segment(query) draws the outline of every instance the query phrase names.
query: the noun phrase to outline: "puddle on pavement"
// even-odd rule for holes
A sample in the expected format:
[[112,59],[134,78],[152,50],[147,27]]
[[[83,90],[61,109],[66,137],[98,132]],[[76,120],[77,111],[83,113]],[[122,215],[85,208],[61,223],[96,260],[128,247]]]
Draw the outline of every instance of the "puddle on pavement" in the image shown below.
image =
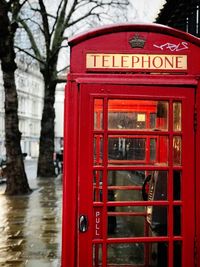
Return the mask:
[[5,267],[60,267],[61,241],[61,222],[62,190],[61,178],[51,178],[49,179],[36,179],[36,188],[31,195],[25,196],[8,197],[2,194],[2,190],[0,196],[0,246],[0,266]]

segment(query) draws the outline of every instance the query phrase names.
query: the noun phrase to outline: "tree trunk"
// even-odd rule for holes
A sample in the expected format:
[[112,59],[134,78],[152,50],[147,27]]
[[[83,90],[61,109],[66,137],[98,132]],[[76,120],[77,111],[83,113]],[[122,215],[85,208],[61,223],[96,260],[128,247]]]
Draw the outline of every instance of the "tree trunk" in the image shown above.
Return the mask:
[[11,25],[8,15],[8,11],[6,8],[5,2],[0,1],[0,54],[1,66],[3,74],[3,80],[5,92],[5,133],[7,164],[6,173],[7,181],[7,185],[6,189],[5,194],[10,195],[26,194],[31,192],[27,179],[24,167],[23,158],[20,142],[21,140],[21,134],[18,127],[18,102],[17,93],[14,74],[17,67],[15,62],[14,41],[14,34],[16,30],[16,25]]
[[[7,181],[7,185],[5,193],[9,195],[16,195],[30,193],[31,191],[29,187],[24,167],[23,157],[20,144],[21,138],[21,134],[18,128],[18,122],[17,105],[18,101],[17,98],[17,94],[15,84],[14,71],[6,71],[8,72],[3,71],[3,76],[5,92],[5,139],[6,143],[7,163],[6,173]],[[3,66],[3,61],[2,64]]]
[[[55,94],[56,84],[48,79],[49,78],[44,78],[45,82],[45,89],[44,104],[41,124],[40,145],[38,164],[38,176],[41,177],[51,177],[55,176],[55,171],[53,158],[54,150],[54,135],[55,137],[54,131],[55,109],[54,110]],[[48,77],[52,77],[49,74]]]

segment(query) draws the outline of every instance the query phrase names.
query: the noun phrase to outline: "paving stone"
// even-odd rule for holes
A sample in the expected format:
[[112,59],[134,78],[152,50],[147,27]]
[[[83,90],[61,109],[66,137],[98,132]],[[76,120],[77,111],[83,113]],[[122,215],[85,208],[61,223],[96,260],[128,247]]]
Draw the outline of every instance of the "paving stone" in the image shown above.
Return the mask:
[[25,196],[10,197],[0,194],[0,201],[1,205],[0,212],[1,219],[0,224],[0,267],[60,267],[61,243],[61,231],[62,227],[61,223],[62,194],[62,189],[61,180],[59,181],[54,178],[47,180],[40,179],[36,180],[38,190],[34,190],[32,194]]

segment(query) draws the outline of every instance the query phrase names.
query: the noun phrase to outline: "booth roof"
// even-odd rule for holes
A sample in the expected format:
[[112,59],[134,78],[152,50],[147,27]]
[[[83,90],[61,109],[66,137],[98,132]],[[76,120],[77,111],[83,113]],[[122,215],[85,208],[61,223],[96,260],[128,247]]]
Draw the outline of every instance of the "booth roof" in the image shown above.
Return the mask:
[[104,26],[92,29],[86,32],[77,35],[69,39],[68,43],[71,47],[80,43],[86,40],[99,36],[112,33],[121,32],[128,32],[132,31],[145,32],[152,32],[159,33],[168,34],[175,37],[180,38],[194,44],[198,46],[200,46],[200,38],[198,38],[190,34],[161,24],[151,23],[145,24],[147,23],[139,23],[135,24],[116,24]]

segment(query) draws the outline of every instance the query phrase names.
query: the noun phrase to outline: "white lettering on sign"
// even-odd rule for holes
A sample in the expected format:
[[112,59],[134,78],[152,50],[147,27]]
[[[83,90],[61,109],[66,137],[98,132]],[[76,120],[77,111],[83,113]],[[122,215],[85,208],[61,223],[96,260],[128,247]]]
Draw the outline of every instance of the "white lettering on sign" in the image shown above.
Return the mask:
[[100,229],[101,219],[101,215],[100,211],[96,211],[95,214],[95,233],[96,237],[100,236]]
[[89,69],[127,69],[132,70],[136,69],[139,70],[143,69],[152,70],[187,70],[187,55],[176,55],[142,54],[116,54],[86,53],[86,68]]
[[177,52],[181,51],[182,50],[189,49],[188,44],[187,42],[182,42],[177,44],[169,43],[169,42],[161,45],[158,45],[154,44],[153,46],[162,50],[163,52],[164,48],[166,50],[170,50],[172,52],[176,51]]

